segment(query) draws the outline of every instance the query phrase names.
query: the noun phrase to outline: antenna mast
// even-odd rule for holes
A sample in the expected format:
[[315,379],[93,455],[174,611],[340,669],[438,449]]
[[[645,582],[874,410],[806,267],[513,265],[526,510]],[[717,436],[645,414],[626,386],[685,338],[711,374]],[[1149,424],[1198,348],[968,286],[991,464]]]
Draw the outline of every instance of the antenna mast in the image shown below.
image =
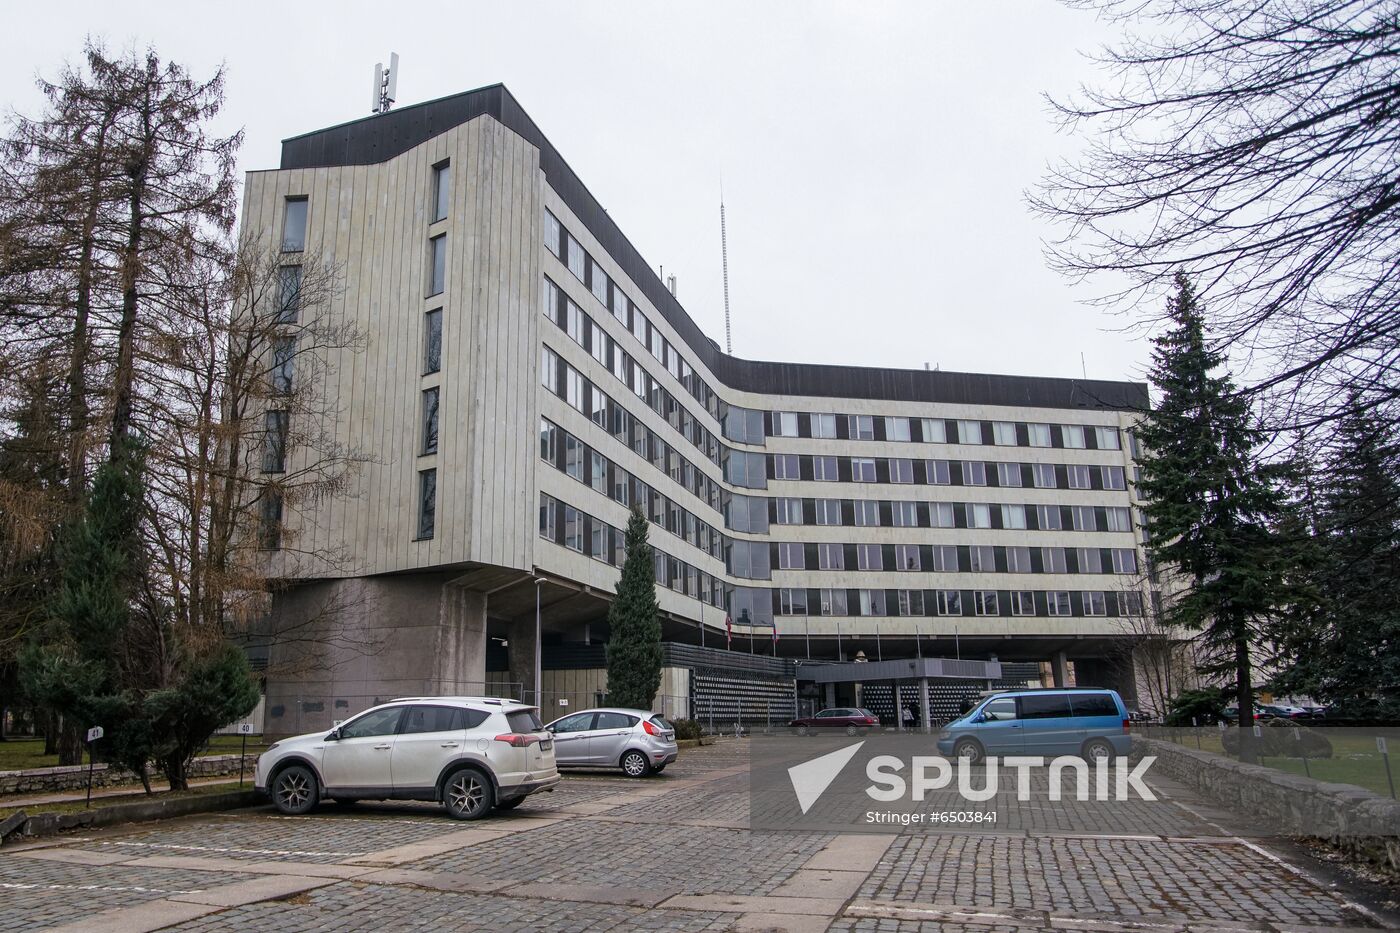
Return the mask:
[[397,82],[399,67],[399,57],[397,53],[391,53],[389,68],[385,69],[382,63],[377,63],[375,67],[372,95],[372,112],[378,114],[387,113],[396,100]]
[[725,219],[725,210],[721,183],[721,229],[724,307],[725,322],[726,354],[732,354],[732,345],[729,298],[729,289],[727,259],[727,241]]

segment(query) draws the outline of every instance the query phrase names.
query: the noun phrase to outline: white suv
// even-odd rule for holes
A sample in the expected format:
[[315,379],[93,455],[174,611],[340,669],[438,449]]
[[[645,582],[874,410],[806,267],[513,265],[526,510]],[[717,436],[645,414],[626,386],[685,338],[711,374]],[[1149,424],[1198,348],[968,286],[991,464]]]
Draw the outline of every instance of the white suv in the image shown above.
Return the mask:
[[296,815],[311,811],[324,796],[343,804],[363,799],[401,799],[441,801],[453,818],[478,819],[494,809],[512,809],[533,792],[552,789],[559,781],[551,734],[544,730],[535,708],[508,699],[476,697],[424,697],[399,699],[372,708],[330,730],[278,741],[259,757],[254,776],[254,788],[269,795],[279,812]]

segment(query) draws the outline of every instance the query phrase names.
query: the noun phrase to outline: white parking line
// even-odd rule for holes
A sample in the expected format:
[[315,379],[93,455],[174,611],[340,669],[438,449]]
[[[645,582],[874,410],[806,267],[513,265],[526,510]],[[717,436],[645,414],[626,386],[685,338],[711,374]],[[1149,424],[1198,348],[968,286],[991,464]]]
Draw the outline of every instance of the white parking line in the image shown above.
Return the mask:
[[230,854],[241,854],[271,856],[330,857],[343,858],[364,856],[364,852],[336,852],[260,849],[250,849],[226,847],[216,847],[124,841],[104,843],[108,845],[199,852]]
[[182,890],[171,890],[151,888],[140,886],[102,885],[40,884],[34,883],[0,882],[0,889],[25,890],[99,891],[104,892],[132,892],[162,895],[186,895],[202,893],[204,889]]

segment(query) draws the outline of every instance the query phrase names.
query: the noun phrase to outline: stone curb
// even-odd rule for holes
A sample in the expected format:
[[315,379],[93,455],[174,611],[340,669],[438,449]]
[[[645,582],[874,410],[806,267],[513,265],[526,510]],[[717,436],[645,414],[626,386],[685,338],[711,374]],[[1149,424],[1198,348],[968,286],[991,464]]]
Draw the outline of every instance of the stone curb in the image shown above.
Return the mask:
[[73,813],[40,813],[26,818],[16,832],[26,838],[34,838],[72,829],[101,827],[121,823],[157,820],[193,814],[235,809],[253,806],[259,802],[259,795],[250,789],[189,797],[146,800],[99,807]]

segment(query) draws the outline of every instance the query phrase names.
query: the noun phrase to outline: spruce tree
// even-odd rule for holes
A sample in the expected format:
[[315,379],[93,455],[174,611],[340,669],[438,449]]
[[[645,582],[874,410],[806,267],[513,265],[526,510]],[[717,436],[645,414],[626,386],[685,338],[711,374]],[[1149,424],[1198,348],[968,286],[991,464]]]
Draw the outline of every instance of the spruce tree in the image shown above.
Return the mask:
[[1160,397],[1137,431],[1143,446],[1141,491],[1150,537],[1146,548],[1156,564],[1176,576],[1179,587],[1163,608],[1168,621],[1199,633],[1213,663],[1208,672],[1233,675],[1242,724],[1252,722],[1253,700],[1252,646],[1287,601],[1288,550],[1276,530],[1287,504],[1281,487],[1289,468],[1261,462],[1257,454],[1265,439],[1245,399],[1236,390],[1229,373],[1217,373],[1228,363],[1224,354],[1208,347],[1201,312],[1189,279],[1180,274],[1167,311],[1172,327],[1155,341],[1150,378]]
[[1389,691],[1400,682],[1400,445],[1392,428],[1360,395],[1353,393],[1319,471],[1314,510],[1315,536],[1312,543],[1309,579],[1315,591],[1325,596],[1325,603],[1299,614],[1283,646],[1288,669],[1279,681],[1282,688],[1331,703],[1340,715],[1351,718],[1394,718],[1400,715],[1400,704]]
[[639,510],[634,509],[628,523],[625,538],[625,558],[613,603],[609,612],[610,637],[607,647],[607,666],[609,702],[616,706],[646,710],[650,709],[660,685],[662,660],[661,633],[655,590],[655,566],[653,552],[648,543],[648,523]]

